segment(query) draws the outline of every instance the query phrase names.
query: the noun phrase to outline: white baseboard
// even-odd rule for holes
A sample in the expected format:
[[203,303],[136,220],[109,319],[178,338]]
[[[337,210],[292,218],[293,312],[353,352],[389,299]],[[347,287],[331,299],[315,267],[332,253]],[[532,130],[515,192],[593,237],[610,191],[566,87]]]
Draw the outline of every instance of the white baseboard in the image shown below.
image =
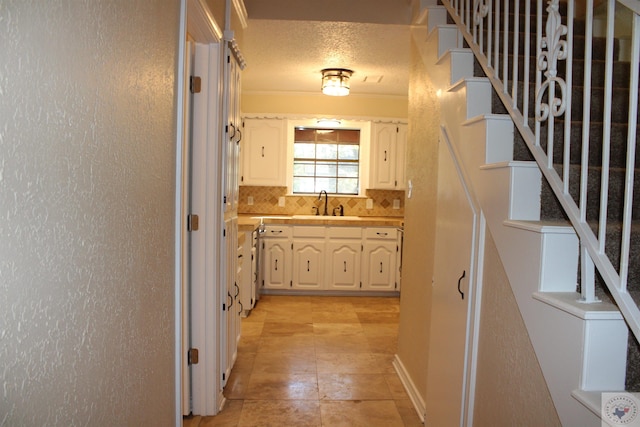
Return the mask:
[[401,381],[422,423],[425,423],[426,407],[425,402],[410,377],[398,355],[396,354],[393,361],[393,366]]

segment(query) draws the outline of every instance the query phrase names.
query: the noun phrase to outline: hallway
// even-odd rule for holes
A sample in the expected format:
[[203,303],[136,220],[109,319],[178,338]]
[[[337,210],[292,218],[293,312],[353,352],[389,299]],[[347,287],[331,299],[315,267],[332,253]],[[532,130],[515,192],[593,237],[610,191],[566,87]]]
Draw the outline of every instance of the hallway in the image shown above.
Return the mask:
[[183,427],[228,426],[279,426],[284,425],[307,426],[422,426],[420,421],[392,366],[392,362],[396,349],[399,314],[399,299],[386,297],[275,296],[262,296],[258,304],[248,317],[242,320],[242,337],[239,345],[238,358],[224,392],[227,402],[223,411],[215,417],[192,417],[184,419]]

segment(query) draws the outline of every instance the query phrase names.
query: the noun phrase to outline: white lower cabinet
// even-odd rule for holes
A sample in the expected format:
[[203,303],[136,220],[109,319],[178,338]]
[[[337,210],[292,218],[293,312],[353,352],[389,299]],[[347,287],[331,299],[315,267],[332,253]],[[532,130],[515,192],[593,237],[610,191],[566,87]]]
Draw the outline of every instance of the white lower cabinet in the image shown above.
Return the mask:
[[328,276],[326,282],[326,288],[332,290],[346,290],[351,291],[360,289],[362,285],[361,280],[362,236],[362,228],[356,227],[327,227],[327,233],[328,241],[326,249],[327,267]]
[[261,264],[262,278],[262,286],[266,289],[289,289],[291,286],[291,270],[292,248],[291,240],[292,236],[292,231],[290,226],[275,226],[267,225],[262,236],[261,247],[262,251],[259,258]]
[[293,256],[293,267],[291,288],[302,290],[322,290],[324,287],[324,267],[325,227],[309,226],[293,226],[293,242],[292,246]]
[[399,290],[399,261],[398,230],[394,227],[349,227],[327,226],[266,225],[262,237],[260,260],[262,267],[262,288],[266,290],[351,291],[387,291],[391,292]]
[[398,289],[398,284],[396,280],[396,266],[397,254],[399,250],[397,242],[397,230],[389,228],[367,228],[365,231],[365,240],[363,254],[364,265],[363,266],[363,289],[374,291],[393,291]]
[[242,308],[242,316],[246,317],[248,313],[252,310],[255,305],[257,297],[256,293],[258,276],[257,269],[257,230],[248,230],[239,233],[239,248],[240,252],[238,258],[238,262],[241,267],[241,277],[239,282],[241,290],[240,295],[240,304]]

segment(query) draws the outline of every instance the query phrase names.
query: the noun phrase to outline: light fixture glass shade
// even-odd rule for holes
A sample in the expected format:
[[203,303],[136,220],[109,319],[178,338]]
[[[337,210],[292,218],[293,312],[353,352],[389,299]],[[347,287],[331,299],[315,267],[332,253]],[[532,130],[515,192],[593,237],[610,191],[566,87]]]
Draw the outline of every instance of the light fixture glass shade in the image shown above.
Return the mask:
[[350,78],[353,73],[353,70],[343,69],[322,69],[322,92],[327,95],[334,96],[345,96],[349,94],[350,88]]

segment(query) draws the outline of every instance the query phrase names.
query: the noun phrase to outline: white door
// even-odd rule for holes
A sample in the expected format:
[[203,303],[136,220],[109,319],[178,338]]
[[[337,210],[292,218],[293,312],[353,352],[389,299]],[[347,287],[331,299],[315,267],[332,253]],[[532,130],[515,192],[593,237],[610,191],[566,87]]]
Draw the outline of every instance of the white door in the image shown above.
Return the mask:
[[439,152],[438,193],[435,252],[435,263],[432,294],[432,303],[427,388],[426,415],[427,425],[443,427],[450,426],[461,426],[464,422],[463,407],[465,400],[465,373],[467,321],[471,298],[469,290],[471,281],[474,276],[472,255],[473,251],[475,227],[475,215],[464,185],[446,144],[441,142]]
[[[181,233],[182,293],[182,414],[187,416],[191,411],[191,374],[187,355],[191,345],[190,328],[191,330],[190,319],[191,312],[189,299],[191,283],[191,242],[190,235],[185,230],[184,222]],[[193,69],[195,57],[194,41],[188,33],[185,45],[186,62],[185,66],[184,113],[184,127],[183,144],[182,189],[181,218],[186,219],[191,209],[191,151],[193,97],[189,89],[189,81]]]

